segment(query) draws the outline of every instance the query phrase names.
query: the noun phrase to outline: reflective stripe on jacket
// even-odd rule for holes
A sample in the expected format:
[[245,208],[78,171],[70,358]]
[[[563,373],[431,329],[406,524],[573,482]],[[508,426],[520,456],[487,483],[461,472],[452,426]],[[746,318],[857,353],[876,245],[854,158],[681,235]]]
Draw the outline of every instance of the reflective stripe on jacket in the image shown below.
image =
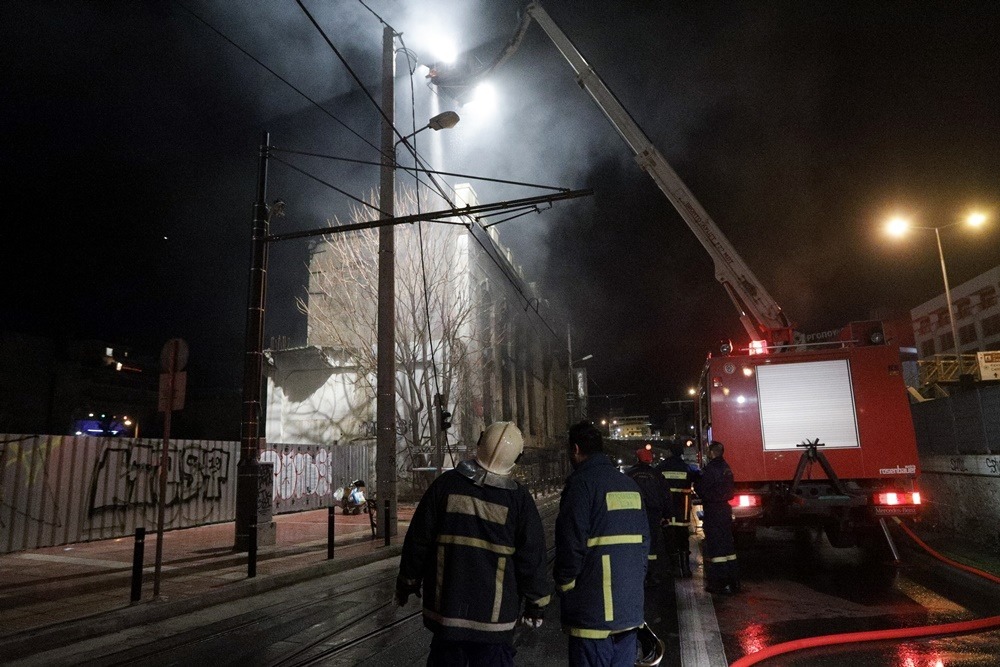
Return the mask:
[[542,524],[533,498],[523,485],[510,489],[481,486],[452,469],[434,481],[419,503],[405,537],[399,576],[410,582],[423,581],[423,613],[425,626],[444,639],[457,641],[510,642],[521,610],[522,598],[541,606],[549,604],[552,585],[546,574],[545,541]]
[[671,510],[667,517],[669,525],[680,526],[686,526],[690,525],[691,489],[693,476],[689,467],[682,457],[672,455],[656,465],[656,470],[660,472],[670,489],[671,501]]
[[638,627],[643,624],[644,583],[650,539],[648,523],[639,487],[633,480],[619,472],[605,454],[595,454],[582,463],[568,478],[562,493],[555,531],[556,555],[553,572],[557,590],[561,596],[561,619],[564,631],[574,636],[589,638],[603,638],[613,633]]

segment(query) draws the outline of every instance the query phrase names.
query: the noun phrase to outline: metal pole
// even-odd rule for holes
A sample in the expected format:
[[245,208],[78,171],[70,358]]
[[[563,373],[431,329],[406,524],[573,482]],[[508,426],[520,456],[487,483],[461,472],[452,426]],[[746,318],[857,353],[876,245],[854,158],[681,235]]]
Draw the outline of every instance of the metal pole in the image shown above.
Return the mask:
[[[376,451],[377,492],[385,507],[378,528],[388,539],[396,530],[393,508],[396,501],[395,358],[394,226],[379,227],[377,344]],[[381,127],[380,218],[387,219],[394,217],[394,88],[394,75],[393,30],[386,25],[383,32],[382,107],[384,116]]]
[[[447,433],[442,427],[442,414],[445,409],[445,400],[443,394],[437,393],[434,400],[435,406],[434,414],[438,425],[434,458],[433,464],[435,468],[434,474],[435,478],[441,475],[443,466],[444,448],[446,443]],[[432,423],[431,429],[433,433],[434,428]]]
[[265,239],[268,234],[269,222],[268,209],[266,205],[269,132],[262,132],[259,150],[258,181],[252,229],[252,261],[250,271],[245,337],[244,376],[242,400],[241,446],[237,478],[237,500],[235,524],[235,545],[237,550],[245,550],[250,536],[250,526],[257,524],[257,505],[258,485],[257,464],[259,460],[262,407],[261,401],[263,362],[263,334],[268,246]]
[[327,555],[327,559],[334,559],[335,539],[335,505],[330,505],[328,508],[328,534]]
[[567,349],[568,375],[567,398],[567,414],[569,425],[575,424],[576,392],[573,375],[572,364],[571,326],[567,323]]
[[169,442],[173,407],[174,387],[177,371],[179,347],[179,339],[172,339],[171,343],[169,375],[166,394],[167,398],[164,414],[164,429],[160,463],[157,529],[157,538],[154,569],[154,585],[153,596],[155,600],[159,597],[163,547],[163,537],[165,518],[167,479],[169,464]]
[[133,603],[140,601],[141,597],[143,564],[144,556],[145,527],[137,527],[135,533],[135,541],[134,546],[130,601]]
[[257,571],[257,532],[258,528],[256,522],[249,527],[248,554],[248,578],[255,578]]
[[956,363],[959,369],[961,368],[959,357],[960,353],[959,344],[959,340],[957,328],[945,263],[939,229],[934,227],[945,290],[946,302],[949,319],[953,335],[953,341],[956,358]]

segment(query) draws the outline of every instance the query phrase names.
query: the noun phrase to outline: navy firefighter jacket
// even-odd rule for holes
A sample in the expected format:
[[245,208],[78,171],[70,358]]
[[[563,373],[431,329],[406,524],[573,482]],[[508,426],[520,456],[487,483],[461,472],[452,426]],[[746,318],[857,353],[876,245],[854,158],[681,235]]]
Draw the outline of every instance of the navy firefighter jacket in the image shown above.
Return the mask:
[[474,462],[462,462],[458,468],[445,472],[432,483],[418,505],[406,534],[400,564],[399,576],[411,583],[422,581],[423,624],[444,640],[496,643],[512,641],[515,624],[521,612],[522,598],[543,608],[550,600],[552,584],[547,575],[545,535],[537,507],[530,493],[525,487],[509,479],[509,489],[480,484],[461,473],[460,469],[476,467]]
[[561,498],[555,530],[556,553],[553,574],[561,600],[561,620],[564,632],[577,637],[599,639],[643,625],[644,584],[650,540],[649,527],[638,484],[616,468],[605,454],[595,454],[586,459],[567,479]]
[[679,526],[688,526],[690,522],[690,513],[692,480],[698,476],[691,472],[687,464],[680,455],[672,455],[657,465],[656,469],[661,473],[670,488],[670,495],[671,499],[670,508],[664,513],[670,525]]

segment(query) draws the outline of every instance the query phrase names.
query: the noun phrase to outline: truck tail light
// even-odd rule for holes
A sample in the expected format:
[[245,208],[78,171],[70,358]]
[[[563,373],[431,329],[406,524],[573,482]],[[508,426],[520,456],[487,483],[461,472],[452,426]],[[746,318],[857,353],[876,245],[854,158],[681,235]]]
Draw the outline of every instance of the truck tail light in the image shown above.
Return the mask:
[[754,355],[767,354],[767,345],[766,341],[760,340],[754,340],[750,342],[748,351],[749,355]]
[[921,505],[921,496],[920,492],[883,492],[876,495],[876,504],[884,506],[917,505]]
[[728,502],[733,508],[744,508],[757,507],[761,506],[761,499],[759,495],[742,494],[736,496]]

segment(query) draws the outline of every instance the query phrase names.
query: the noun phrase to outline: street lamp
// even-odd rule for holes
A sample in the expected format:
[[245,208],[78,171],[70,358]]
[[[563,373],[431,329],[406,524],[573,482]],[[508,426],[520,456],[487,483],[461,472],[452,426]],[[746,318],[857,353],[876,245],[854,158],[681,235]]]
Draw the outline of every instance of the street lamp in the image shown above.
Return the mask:
[[[577,416],[584,420],[586,417],[586,402],[582,400],[586,393],[586,386],[578,387],[576,381],[574,370],[574,365],[578,364],[593,358],[593,354],[589,354],[573,361],[570,357],[568,371],[569,387],[572,398],[570,400],[569,408],[572,414],[569,415],[571,421],[575,423]],[[579,402],[580,414],[576,416],[576,410]]]
[[903,237],[910,229],[923,230],[934,230],[944,285],[947,310],[953,337],[953,345],[956,357],[960,354],[960,344],[945,262],[940,235],[940,230],[962,224],[977,228],[982,226],[987,221],[987,216],[979,211],[968,214],[965,219],[936,227],[914,226],[908,218],[901,216],[895,216],[886,223],[886,231],[892,236],[899,238]]
[[394,153],[397,146],[401,143],[409,145],[407,140],[419,133],[427,129],[431,129],[436,131],[453,128],[460,120],[459,116],[456,112],[448,110],[438,114],[429,119],[428,124],[396,141],[394,145]]

